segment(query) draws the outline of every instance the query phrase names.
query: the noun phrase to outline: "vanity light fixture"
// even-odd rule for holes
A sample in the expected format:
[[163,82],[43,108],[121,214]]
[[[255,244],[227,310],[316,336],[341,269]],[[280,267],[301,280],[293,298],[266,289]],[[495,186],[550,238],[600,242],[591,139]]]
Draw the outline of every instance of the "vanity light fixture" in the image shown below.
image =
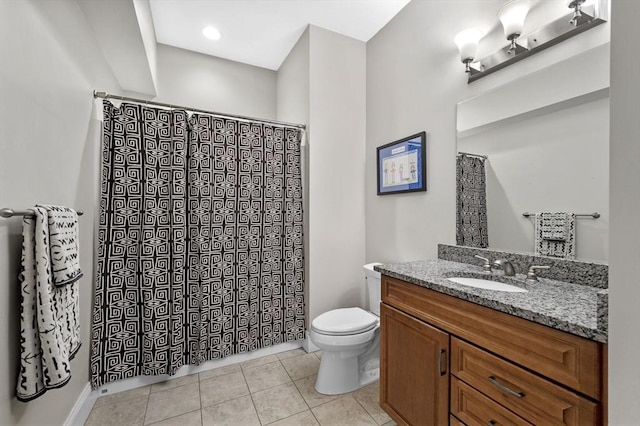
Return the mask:
[[202,29],[202,35],[211,40],[218,40],[221,38],[221,34],[218,29],[212,26],[208,26]]
[[468,74],[468,83],[472,82],[572,37],[599,25],[605,22],[608,18],[608,0],[565,0],[567,7],[573,9],[571,13],[553,21],[538,29],[526,35],[522,35],[525,20],[531,6],[532,0],[508,0],[498,11],[498,17],[502,24],[505,36],[510,42],[508,46],[504,47],[490,55],[480,59],[475,59],[475,52],[482,35],[478,35],[475,29],[467,30],[458,33],[454,40],[460,51],[461,60],[465,65],[465,70]]
[[582,5],[587,0],[567,0],[567,6],[570,8],[574,9],[573,15],[570,21],[568,22],[572,25],[577,26],[579,20],[582,16]]
[[477,28],[470,28],[459,33],[455,36],[454,41],[458,47],[460,54],[461,62],[465,64],[465,72],[470,73],[471,69],[470,65],[475,59],[477,47],[481,38],[483,37],[484,33],[483,31]]
[[517,54],[517,48],[518,46],[516,41],[522,33],[524,26],[525,19],[531,6],[531,0],[510,0],[501,7],[498,11],[498,17],[501,22],[504,29],[505,36],[511,43],[509,49],[507,50],[507,54]]

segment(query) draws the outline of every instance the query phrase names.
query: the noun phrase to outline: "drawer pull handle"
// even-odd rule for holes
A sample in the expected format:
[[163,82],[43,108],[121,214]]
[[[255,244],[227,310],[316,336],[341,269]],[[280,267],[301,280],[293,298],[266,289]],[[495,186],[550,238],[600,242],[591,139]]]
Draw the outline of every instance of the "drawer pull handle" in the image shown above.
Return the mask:
[[488,378],[489,382],[496,386],[497,387],[504,392],[513,396],[520,398],[524,397],[524,393],[522,392],[515,391],[506,386],[501,383],[493,376],[489,376]]
[[446,351],[445,349],[441,349],[439,354],[438,363],[438,367],[440,375],[440,376],[444,376],[446,373],[446,361],[443,362],[443,358],[445,358]]

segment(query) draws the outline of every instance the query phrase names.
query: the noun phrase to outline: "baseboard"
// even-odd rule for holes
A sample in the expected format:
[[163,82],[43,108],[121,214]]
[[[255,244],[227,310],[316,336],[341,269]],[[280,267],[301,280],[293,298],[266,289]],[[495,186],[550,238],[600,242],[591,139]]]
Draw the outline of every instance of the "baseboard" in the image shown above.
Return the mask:
[[321,349],[315,345],[311,340],[309,335],[309,331],[305,332],[305,338],[302,342],[302,346],[304,350],[308,353],[318,351]]
[[82,426],[88,417],[95,401],[95,396],[90,403],[88,403],[92,393],[90,384],[88,382],[85,387],[77,399],[72,409],[64,422],[64,426]]
[[65,426],[70,426],[83,425],[86,421],[98,397],[121,392],[165,381],[169,379],[173,379],[247,361],[258,358],[283,352],[300,348],[304,346],[306,340],[285,343],[247,353],[233,355],[222,359],[208,361],[198,366],[192,365],[187,365],[182,367],[172,376],[167,375],[153,376],[142,376],[110,383],[91,391],[89,383],[81,394],[65,422]]

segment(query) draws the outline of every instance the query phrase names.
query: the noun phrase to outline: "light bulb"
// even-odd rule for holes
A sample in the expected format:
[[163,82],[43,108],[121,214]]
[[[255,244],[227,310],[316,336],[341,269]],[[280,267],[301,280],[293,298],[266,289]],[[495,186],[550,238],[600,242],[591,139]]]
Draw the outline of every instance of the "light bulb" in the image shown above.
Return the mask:
[[519,37],[522,33],[525,19],[531,6],[531,0],[510,0],[501,7],[498,12],[498,17],[502,24],[504,29],[505,37],[509,40],[513,40]]
[[478,44],[484,33],[483,31],[477,28],[471,28],[460,32],[455,36],[454,41],[460,52],[461,61],[464,63],[472,61],[475,57]]
[[204,28],[203,27],[202,33],[205,37],[211,40],[218,40],[221,38],[221,34],[218,29],[212,26],[208,26]]

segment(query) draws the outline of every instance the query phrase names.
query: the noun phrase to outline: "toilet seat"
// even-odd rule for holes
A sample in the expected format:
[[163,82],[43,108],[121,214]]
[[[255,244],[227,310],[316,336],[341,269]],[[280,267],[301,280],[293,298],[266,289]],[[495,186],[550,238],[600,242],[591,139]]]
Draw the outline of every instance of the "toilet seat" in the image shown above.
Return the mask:
[[317,333],[330,336],[344,336],[364,333],[377,327],[380,319],[375,315],[362,309],[357,307],[352,308],[344,308],[332,310],[324,313],[315,318],[312,322],[311,327]]

